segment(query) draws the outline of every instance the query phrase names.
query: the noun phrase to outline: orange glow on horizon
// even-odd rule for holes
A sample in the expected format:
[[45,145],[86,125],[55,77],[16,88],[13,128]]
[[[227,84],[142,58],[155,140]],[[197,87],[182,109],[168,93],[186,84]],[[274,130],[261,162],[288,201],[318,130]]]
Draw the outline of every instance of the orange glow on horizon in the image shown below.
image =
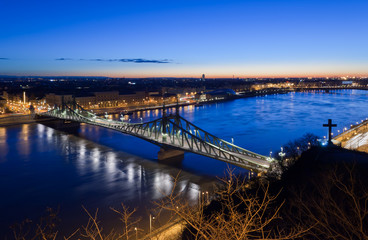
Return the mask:
[[[332,78],[349,77],[368,78],[368,73],[353,73],[337,74],[329,73],[324,74],[320,73],[316,74],[257,74],[243,75],[232,74],[234,75],[228,74],[216,74],[204,73],[207,79],[224,78],[277,78],[323,78],[327,77]],[[195,74],[159,74],[161,75],[153,74],[119,74],[97,73],[82,72],[80,73],[59,73],[57,74],[34,74],[34,76],[44,76],[48,77],[57,76],[67,76],[84,77],[82,76],[91,77],[100,77],[123,78],[201,78],[201,75]],[[24,74],[24,76],[32,76],[29,74]]]

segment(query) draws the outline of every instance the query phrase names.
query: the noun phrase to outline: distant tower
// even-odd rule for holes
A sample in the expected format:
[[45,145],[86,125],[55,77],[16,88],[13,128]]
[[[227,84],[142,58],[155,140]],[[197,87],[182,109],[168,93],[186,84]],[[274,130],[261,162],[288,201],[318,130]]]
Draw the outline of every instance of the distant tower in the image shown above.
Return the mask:
[[27,92],[23,91],[23,103],[25,106],[26,102],[26,93]]
[[205,74],[202,74],[202,76],[201,80],[204,81],[205,81]]

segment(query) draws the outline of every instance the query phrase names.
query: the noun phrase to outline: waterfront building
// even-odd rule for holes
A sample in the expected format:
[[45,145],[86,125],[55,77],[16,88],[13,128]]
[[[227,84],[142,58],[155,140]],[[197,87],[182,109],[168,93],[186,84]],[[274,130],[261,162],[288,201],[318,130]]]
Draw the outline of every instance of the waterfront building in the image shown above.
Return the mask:
[[234,90],[230,89],[220,89],[212,91],[206,93],[206,99],[209,100],[217,100],[228,99],[235,96],[236,94],[236,92]]
[[[145,91],[131,92],[129,93],[125,92],[121,93],[118,91],[104,91],[102,92],[91,92],[79,93],[75,95],[75,101],[84,108],[89,109],[101,108],[108,107],[126,107],[130,105],[139,105],[146,104],[150,101],[148,95]],[[61,105],[64,97],[64,102],[72,102],[74,98],[72,94],[60,94],[50,93],[45,96],[46,103],[50,106]]]
[[138,92],[133,92],[129,93],[123,92],[119,94],[119,98],[120,104],[124,105],[129,105],[146,104],[149,100],[148,93],[144,91],[136,91]]
[[50,94],[46,94],[45,97],[46,103],[51,107],[56,106],[54,105],[58,106],[62,105],[63,101],[66,102],[72,102],[73,100],[73,95],[71,94],[62,94],[48,93]]
[[96,104],[99,106],[97,107],[116,107],[118,106],[119,96],[119,92],[117,91],[106,91],[102,92],[94,92]]
[[4,98],[0,97],[0,114],[5,112],[6,100]]
[[88,109],[92,108],[96,106],[96,98],[94,94],[92,93],[84,93],[82,94],[77,94],[75,97],[75,99],[76,103],[83,107],[83,108]]

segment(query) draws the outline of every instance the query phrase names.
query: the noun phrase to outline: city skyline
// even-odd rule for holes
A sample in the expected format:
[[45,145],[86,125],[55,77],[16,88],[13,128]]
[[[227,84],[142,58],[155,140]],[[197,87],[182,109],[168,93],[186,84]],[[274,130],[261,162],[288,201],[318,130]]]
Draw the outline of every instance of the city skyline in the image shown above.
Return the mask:
[[97,1],[65,1],[61,3],[17,1],[1,1],[0,7],[5,10],[1,16],[0,51],[0,75],[85,76],[129,77],[199,77],[204,73],[208,78],[223,77],[320,77],[349,76],[368,76],[368,50],[366,46],[368,21],[364,11],[368,6],[368,2],[360,1],[234,1],[160,1],[153,3],[149,1],[132,2],[112,1],[101,3]]

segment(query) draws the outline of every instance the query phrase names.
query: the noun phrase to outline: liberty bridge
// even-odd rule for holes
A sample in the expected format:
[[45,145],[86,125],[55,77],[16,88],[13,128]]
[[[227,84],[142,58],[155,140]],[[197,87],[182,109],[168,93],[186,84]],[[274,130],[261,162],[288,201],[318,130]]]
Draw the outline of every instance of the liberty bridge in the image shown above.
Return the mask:
[[191,152],[232,164],[256,172],[262,172],[267,171],[273,159],[269,157],[254,153],[217,137],[193,124],[179,115],[179,105],[176,106],[176,113],[168,115],[164,105],[162,117],[152,121],[139,123],[123,122],[123,117],[118,121],[106,118],[100,117],[93,113],[84,109],[75,102],[69,104],[63,103],[61,106],[43,113],[37,113],[38,117],[49,117],[66,121],[72,121],[78,123],[83,123],[102,127],[114,130],[143,139],[161,147],[159,154],[159,158],[171,157],[176,154],[184,154],[184,152]]

